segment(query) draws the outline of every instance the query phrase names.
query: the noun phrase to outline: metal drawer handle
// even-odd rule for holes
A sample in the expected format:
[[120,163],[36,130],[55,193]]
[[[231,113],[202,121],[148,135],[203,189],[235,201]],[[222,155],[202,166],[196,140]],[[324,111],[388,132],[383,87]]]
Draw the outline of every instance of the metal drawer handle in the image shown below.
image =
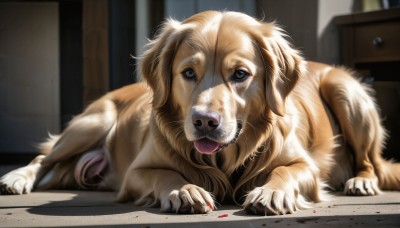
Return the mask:
[[382,46],[383,42],[383,39],[380,37],[378,36],[374,38],[372,42],[374,46]]

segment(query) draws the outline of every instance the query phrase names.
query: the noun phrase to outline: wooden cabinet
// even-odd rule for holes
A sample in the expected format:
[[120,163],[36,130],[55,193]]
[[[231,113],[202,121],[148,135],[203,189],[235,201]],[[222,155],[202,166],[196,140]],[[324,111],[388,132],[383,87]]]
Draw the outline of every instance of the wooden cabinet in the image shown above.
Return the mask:
[[391,9],[371,12],[354,14],[336,17],[334,22],[340,27],[340,47],[342,64],[358,71],[364,82],[370,83],[376,92],[375,96],[382,115],[382,120],[386,128],[389,132],[390,138],[387,143],[384,153],[385,157],[394,158],[400,162],[400,8]]
[[357,63],[396,61],[400,61],[400,25],[399,21],[388,21],[386,22],[375,23],[365,24],[359,25],[354,27],[354,62]]

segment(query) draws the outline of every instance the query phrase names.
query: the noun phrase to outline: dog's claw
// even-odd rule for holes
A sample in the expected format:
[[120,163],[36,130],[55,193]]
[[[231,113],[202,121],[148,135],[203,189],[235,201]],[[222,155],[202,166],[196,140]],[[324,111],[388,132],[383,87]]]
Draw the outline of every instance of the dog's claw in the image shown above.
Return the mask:
[[189,184],[184,186],[179,190],[174,190],[169,193],[168,199],[164,201],[161,206],[163,212],[174,212],[184,214],[202,214],[207,213],[211,211],[215,208],[213,199],[210,193],[199,187],[194,185]]

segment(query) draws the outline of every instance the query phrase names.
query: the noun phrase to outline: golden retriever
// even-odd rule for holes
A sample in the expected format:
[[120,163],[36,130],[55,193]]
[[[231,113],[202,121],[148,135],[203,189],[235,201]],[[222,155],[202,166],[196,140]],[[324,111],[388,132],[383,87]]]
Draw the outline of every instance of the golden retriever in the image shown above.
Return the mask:
[[165,212],[190,213],[206,213],[216,208],[214,204],[232,200],[243,207],[249,214],[272,215],[291,213],[327,198],[326,190],[342,190],[349,195],[377,195],[383,190],[400,190],[400,164],[384,160],[381,155],[386,135],[370,90],[353,77],[350,71],[317,63],[308,62],[286,41],[283,31],[273,23],[264,23],[241,13],[208,11],[197,14],[182,22],[168,20],[157,37],[151,41],[141,59],[140,68],[145,82],[128,86],[109,93],[92,104],[80,115],[74,118],[67,128],[58,136],[53,136],[41,146],[43,154],[26,166],[6,174],[0,179],[2,193],[17,194],[29,193],[33,189],[78,189],[118,191],[117,201],[132,201],[135,205],[158,206]]

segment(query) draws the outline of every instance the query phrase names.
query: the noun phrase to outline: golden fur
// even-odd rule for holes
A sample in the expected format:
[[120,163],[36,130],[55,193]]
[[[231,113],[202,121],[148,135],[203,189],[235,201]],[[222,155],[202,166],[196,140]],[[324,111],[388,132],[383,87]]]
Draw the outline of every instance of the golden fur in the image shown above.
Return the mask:
[[380,156],[386,135],[370,90],[358,82],[348,70],[306,61],[285,39],[282,31],[273,23],[263,23],[241,13],[208,11],[193,16],[182,22],[167,20],[158,36],[150,42],[141,60],[140,66],[145,82],[124,87],[108,94],[96,101],[72,121],[61,135],[52,137],[42,145],[43,154],[27,166],[3,176],[0,181],[3,193],[21,194],[30,192],[34,183],[36,189],[66,188],[99,190],[108,189],[119,191],[118,202],[132,201],[137,205],[160,206],[162,210],[184,213],[204,213],[215,209],[215,203],[230,200],[242,205],[248,213],[264,215],[291,213],[296,210],[309,207],[309,203],[326,199],[326,189],[341,190],[350,195],[377,195],[383,190],[400,190],[400,164],[386,161]]

